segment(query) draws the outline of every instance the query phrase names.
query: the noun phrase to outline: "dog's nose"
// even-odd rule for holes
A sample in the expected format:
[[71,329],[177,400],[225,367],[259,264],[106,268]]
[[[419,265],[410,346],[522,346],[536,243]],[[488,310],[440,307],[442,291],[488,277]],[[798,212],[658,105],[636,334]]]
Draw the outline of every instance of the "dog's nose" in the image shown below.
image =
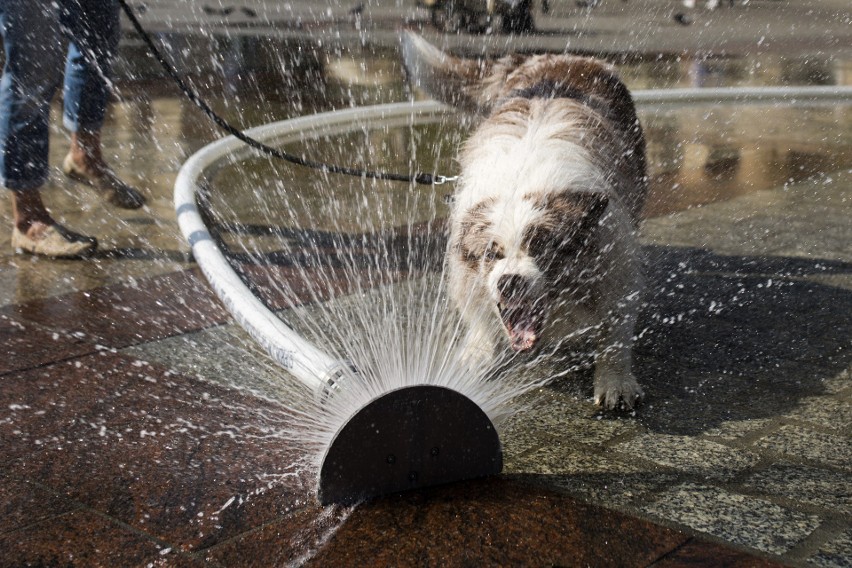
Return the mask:
[[527,279],[521,276],[514,274],[509,275],[503,275],[499,277],[497,284],[498,291],[503,299],[508,300],[517,299],[524,296],[529,291],[529,283]]

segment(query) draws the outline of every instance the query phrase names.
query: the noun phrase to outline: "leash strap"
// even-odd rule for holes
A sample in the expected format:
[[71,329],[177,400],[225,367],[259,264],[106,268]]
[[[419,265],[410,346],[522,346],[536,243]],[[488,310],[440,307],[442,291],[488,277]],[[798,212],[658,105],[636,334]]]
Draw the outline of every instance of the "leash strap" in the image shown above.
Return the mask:
[[426,185],[439,185],[457,180],[457,176],[451,177],[421,172],[410,174],[403,174],[363,169],[319,162],[285,152],[267,145],[247,135],[217,114],[180,76],[176,69],[164,56],[140,23],[126,0],[117,0],[133,26],[157,61],[185,95],[209,118],[220,128],[249,146],[269,155],[297,165],[318,170],[327,173],[333,173],[371,179],[405,182]]

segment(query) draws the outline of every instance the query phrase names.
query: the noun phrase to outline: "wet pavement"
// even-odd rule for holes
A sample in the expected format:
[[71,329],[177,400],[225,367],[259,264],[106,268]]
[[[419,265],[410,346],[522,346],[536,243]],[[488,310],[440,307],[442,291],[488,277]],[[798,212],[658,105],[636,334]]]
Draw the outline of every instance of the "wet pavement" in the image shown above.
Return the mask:
[[[123,212],[101,204],[96,193],[53,175],[44,198],[62,222],[97,235],[104,251],[92,262],[58,261],[11,255],[8,234],[0,235],[0,336],[6,355],[0,363],[0,566],[280,566],[285,565],[852,566],[852,225],[851,105],[763,114],[767,109],[643,111],[656,188],[683,188],[651,202],[641,233],[651,282],[634,369],[649,398],[634,416],[603,416],[592,406],[583,373],[527,395],[531,410],[513,416],[503,437],[505,468],[501,476],[384,498],[351,508],[319,507],[295,452],[272,433],[286,412],[271,394],[234,387],[233,376],[275,374],[211,293],[177,229],[171,202],[172,183],[185,157],[219,135],[140,58],[138,40],[128,33],[120,66],[119,99],[112,108],[104,140],[106,153],[121,175],[146,190],[151,204],[141,212]],[[195,84],[223,94],[212,101],[230,119],[247,126],[320,110],[406,99],[390,45],[397,25],[427,18],[412,5],[367,5],[357,18],[349,6],[294,2],[184,3],[147,0],[142,20],[179,48]],[[785,3],[766,0],[696,14],[692,28],[671,21],[678,3],[630,1],[588,10],[557,2],[551,17],[537,19],[544,33],[514,39],[448,39],[470,53],[522,47],[587,49],[609,53],[645,52],[620,67],[632,88],[730,84],[852,84],[848,6],[841,2]],[[285,45],[297,49],[327,43],[294,66],[273,56]],[[51,162],[58,165],[68,148],[65,132],[53,130]],[[261,293],[277,308],[287,304],[259,279]],[[378,59],[361,43],[374,41],[385,48]],[[688,128],[703,121],[725,126],[701,132]],[[301,84],[297,98],[280,85]],[[274,277],[297,280],[283,266]],[[294,301],[311,304],[308,292]]]

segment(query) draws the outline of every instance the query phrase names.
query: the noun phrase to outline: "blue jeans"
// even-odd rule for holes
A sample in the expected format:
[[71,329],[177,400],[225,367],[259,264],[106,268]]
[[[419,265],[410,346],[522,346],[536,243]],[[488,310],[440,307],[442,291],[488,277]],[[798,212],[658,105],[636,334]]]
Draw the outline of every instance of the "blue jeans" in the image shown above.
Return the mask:
[[0,87],[0,183],[14,191],[24,191],[38,188],[47,181],[50,104],[63,80],[62,68],[64,58],[63,123],[70,131],[98,131],[103,123],[109,95],[111,64],[120,36],[119,8],[115,0],[0,0],[0,26],[5,52],[5,61]]

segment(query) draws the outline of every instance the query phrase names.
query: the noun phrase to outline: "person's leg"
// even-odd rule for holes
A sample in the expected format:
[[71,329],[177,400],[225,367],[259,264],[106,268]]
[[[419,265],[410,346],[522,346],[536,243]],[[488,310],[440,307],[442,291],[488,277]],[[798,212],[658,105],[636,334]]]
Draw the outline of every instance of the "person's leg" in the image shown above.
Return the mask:
[[41,199],[40,188],[48,178],[48,159],[50,103],[60,83],[60,70],[63,53],[58,11],[50,0],[0,0],[0,27],[6,56],[0,86],[0,181],[11,193],[14,226],[12,244],[22,250],[58,256],[75,256],[95,249],[95,240],[68,231],[55,223]]
[[[48,156],[50,103],[60,83],[59,67],[61,63],[62,52],[57,11],[49,7],[49,0],[26,2],[14,0],[0,0],[0,23],[6,57],[0,87],[0,177],[4,186],[15,194],[26,192],[36,192],[48,179]],[[28,207],[39,221],[49,219],[43,207],[34,209]],[[20,229],[27,230],[30,219],[25,216],[15,220]]]
[[142,206],[146,200],[140,193],[120,180],[106,163],[102,155],[100,135],[110,94],[110,82],[112,61],[116,51],[120,35],[119,8],[115,0],[65,0],[62,21],[70,38],[65,74],[63,123],[71,132],[71,150],[63,165],[64,172],[74,178],[92,185],[105,192],[112,203],[120,207],[134,209]]

